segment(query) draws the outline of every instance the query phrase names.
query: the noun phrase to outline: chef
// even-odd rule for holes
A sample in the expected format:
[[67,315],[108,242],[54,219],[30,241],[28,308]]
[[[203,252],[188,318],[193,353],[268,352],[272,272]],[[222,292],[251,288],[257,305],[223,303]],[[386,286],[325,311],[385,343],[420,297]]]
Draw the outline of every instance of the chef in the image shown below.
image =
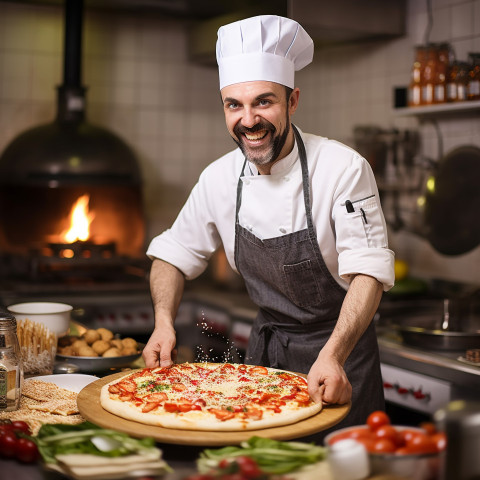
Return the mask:
[[153,260],[150,284],[155,313],[155,328],[142,354],[148,367],[170,365],[174,359],[175,341],[174,321],[186,280],[194,279],[204,271],[212,255],[222,244],[231,267],[243,277],[249,295],[259,309],[250,337],[245,362],[307,373],[309,393],[314,400],[330,404],[352,403],[352,409],[342,425],[363,424],[371,411],[384,408],[378,346],[372,320],[382,294],[393,286],[393,252],[388,249],[386,226],[374,177],[367,161],[351,148],[336,141],[303,132],[291,122],[299,103],[300,90],[294,86],[294,73],[312,62],[314,48],[312,39],[298,23],[288,18],[266,15],[246,19],[223,26],[218,30],[217,51],[221,97],[228,131],[238,148],[213,162],[204,170],[172,227],[152,240],[147,253]]

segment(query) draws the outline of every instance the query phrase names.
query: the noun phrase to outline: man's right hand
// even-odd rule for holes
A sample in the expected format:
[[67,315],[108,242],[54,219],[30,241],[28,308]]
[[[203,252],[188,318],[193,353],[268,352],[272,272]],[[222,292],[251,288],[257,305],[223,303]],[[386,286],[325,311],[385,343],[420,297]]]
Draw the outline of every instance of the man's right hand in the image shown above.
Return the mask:
[[176,351],[175,347],[176,343],[175,329],[166,327],[164,328],[157,328],[154,330],[145,347],[142,354],[146,367],[151,368],[160,366],[165,367],[172,365],[175,360],[176,355]]

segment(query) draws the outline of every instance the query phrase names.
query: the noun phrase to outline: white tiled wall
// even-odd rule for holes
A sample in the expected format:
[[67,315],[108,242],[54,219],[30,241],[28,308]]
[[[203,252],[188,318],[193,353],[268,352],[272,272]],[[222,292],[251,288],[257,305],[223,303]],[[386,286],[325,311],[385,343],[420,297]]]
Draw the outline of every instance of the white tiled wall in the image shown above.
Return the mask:
[[[105,126],[123,137],[137,152],[143,171],[148,240],[171,222],[202,169],[210,162],[235,146],[226,131],[219,98],[216,68],[202,66],[189,61],[186,23],[167,21],[156,15],[143,16],[88,11],[85,16],[83,82],[88,89],[87,118],[93,123]],[[429,157],[438,158],[436,129],[411,117],[397,117],[392,111],[392,92],[394,87],[408,85],[414,46],[425,42],[428,20],[426,0],[408,0],[407,36],[393,40],[316,49],[314,63],[297,75],[297,83],[301,90],[301,105],[293,120],[304,130],[353,144],[353,126],[366,124],[401,128],[420,128],[422,135],[422,153]],[[62,84],[63,12],[55,6],[38,6],[0,0],[0,152],[21,130],[54,120],[56,110],[56,86]],[[480,248],[462,256],[446,257],[435,252],[425,241],[407,232],[391,232],[391,245],[398,256],[410,261],[413,274],[479,283]],[[433,20],[429,41],[447,41],[453,44],[458,58],[466,60],[469,51],[480,51],[480,0],[432,0]],[[439,120],[445,151],[462,144],[480,145],[480,115]]]

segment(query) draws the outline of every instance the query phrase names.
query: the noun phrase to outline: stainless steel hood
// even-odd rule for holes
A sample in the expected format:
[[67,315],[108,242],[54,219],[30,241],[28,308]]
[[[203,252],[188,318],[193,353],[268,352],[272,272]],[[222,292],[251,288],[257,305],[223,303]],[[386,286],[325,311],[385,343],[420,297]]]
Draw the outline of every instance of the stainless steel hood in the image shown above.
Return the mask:
[[190,56],[192,60],[208,64],[215,64],[215,49],[217,30],[221,25],[254,15],[265,14],[276,14],[286,16],[299,22],[313,38],[316,49],[330,45],[352,43],[371,40],[386,40],[404,35],[406,31],[406,0],[303,0],[288,0],[284,2],[276,2],[268,4],[264,2],[244,8],[237,8],[225,14],[203,20],[195,23],[190,31]]
[[[155,15],[174,21],[179,20],[190,22],[189,31],[190,39],[189,56],[192,61],[215,65],[215,48],[217,31],[220,26],[230,22],[251,16],[265,14],[274,14],[288,17],[298,21],[312,37],[317,48],[328,45],[371,40],[383,40],[404,35],[406,30],[406,0],[261,0],[201,0],[85,0],[85,8],[142,14]],[[61,0],[20,0],[25,3],[42,4],[61,4]]]

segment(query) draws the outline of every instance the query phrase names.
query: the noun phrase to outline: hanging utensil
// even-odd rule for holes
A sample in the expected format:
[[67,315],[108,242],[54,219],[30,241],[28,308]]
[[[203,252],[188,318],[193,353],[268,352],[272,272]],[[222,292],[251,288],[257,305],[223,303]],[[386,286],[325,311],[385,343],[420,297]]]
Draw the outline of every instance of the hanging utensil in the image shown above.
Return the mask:
[[446,255],[457,255],[469,252],[480,244],[480,224],[479,220],[480,204],[480,190],[477,182],[480,177],[480,148],[473,146],[462,146],[453,150],[439,161],[433,176],[429,178],[425,195],[424,216],[426,238],[437,251]]

